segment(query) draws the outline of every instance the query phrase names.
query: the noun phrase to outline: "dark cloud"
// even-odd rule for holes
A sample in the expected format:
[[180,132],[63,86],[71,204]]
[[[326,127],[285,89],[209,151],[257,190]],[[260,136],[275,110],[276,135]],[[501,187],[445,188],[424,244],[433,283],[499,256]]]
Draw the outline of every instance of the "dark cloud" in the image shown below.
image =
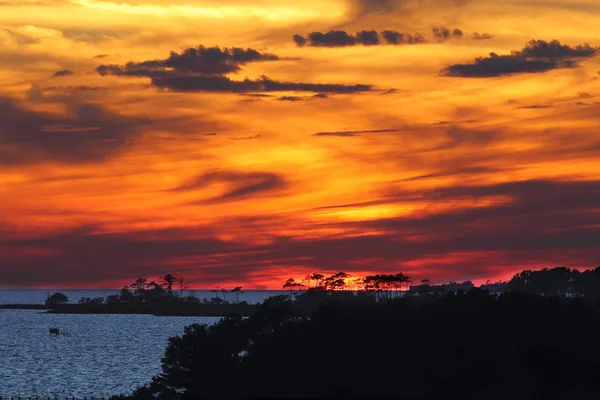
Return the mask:
[[102,65],[97,68],[97,72],[102,75],[144,76],[149,77],[166,76],[175,73],[179,74],[192,73],[220,75],[239,71],[242,65],[252,62],[269,61],[276,61],[280,59],[277,55],[266,53],[262,53],[254,49],[209,47],[200,46],[196,48],[188,48],[182,53],[171,52],[170,56],[163,60],[153,60],[136,63],[132,62],[128,63],[124,66],[112,65]]
[[97,55],[93,58],[96,59],[100,59],[109,57],[111,55],[105,54],[101,54]]
[[44,88],[44,90],[60,91],[75,92],[89,92],[102,91],[109,90],[109,87],[99,86],[94,86],[81,85],[77,86],[49,86]]
[[370,31],[362,31],[358,32],[356,36],[357,42],[362,44],[366,46],[374,45],[378,45],[380,43],[380,39],[379,35],[376,31],[372,30],[368,30]]
[[458,29],[451,30],[447,28],[441,27],[442,28],[434,27],[432,31],[434,38],[438,41],[446,41],[452,38],[462,38],[464,35],[463,31],[457,28]]
[[53,76],[56,77],[63,77],[71,75],[75,74],[74,73],[73,71],[66,69],[62,70],[60,70],[54,73]]
[[241,93],[240,96],[258,98],[271,98],[276,96],[271,94],[257,93]]
[[560,60],[560,59],[581,58],[591,57],[599,53],[599,48],[592,47],[587,43],[573,47],[567,45],[563,45],[558,41],[547,42],[542,40],[533,40],[528,43],[526,47],[517,54],[527,58],[544,58]]
[[317,32],[313,32],[308,35],[308,41],[311,46],[322,47],[335,47],[352,46],[356,44],[357,40],[355,36],[351,35],[344,31],[339,31],[333,30],[326,33]]
[[395,31],[386,30],[382,32],[382,36],[385,41],[389,44],[393,45],[412,44],[418,44],[427,42],[426,38],[420,34],[414,34],[414,35],[402,33]]
[[400,132],[402,129],[381,129],[379,130],[370,130],[350,131],[346,131],[324,132],[320,132],[313,135],[314,136],[322,137],[325,136],[349,137],[360,136],[366,134],[379,133],[383,133]]
[[527,59],[520,56],[506,55],[500,56],[491,52],[489,57],[481,58],[477,58],[473,64],[458,64],[452,65],[442,71],[442,75],[460,77],[491,77],[521,73],[529,73],[544,72],[559,68],[572,68],[578,64],[570,60],[560,63],[555,60],[545,60]]
[[267,77],[262,77],[256,80],[246,79],[242,81],[235,81],[223,76],[200,76],[176,76],[156,77],[152,78],[152,84],[159,88],[182,92],[230,92],[234,93],[257,92],[298,91],[328,93],[352,93],[371,91],[373,86],[360,84],[354,85],[332,84],[318,84],[274,81]]
[[184,192],[201,190],[215,184],[225,184],[229,187],[226,192],[216,197],[206,200],[202,200],[198,202],[204,204],[211,203],[218,203],[234,201],[262,195],[284,189],[288,186],[286,180],[278,174],[266,172],[239,172],[219,171],[204,174],[192,181],[173,189],[176,192]]
[[492,35],[488,33],[478,33],[476,32],[472,34],[471,38],[474,40],[488,40],[493,38],[493,35]]
[[301,47],[305,45],[307,41],[308,40],[301,35],[297,34],[296,33],[293,37],[294,42],[299,46]]
[[303,101],[321,99],[327,99],[330,97],[326,94],[322,93],[318,93],[311,96],[283,96],[278,98],[279,101],[295,102],[299,101]]
[[534,104],[530,105],[526,105],[517,107],[519,109],[544,109],[551,108],[554,106],[547,104]]
[[283,96],[278,99],[279,101],[283,101],[292,102],[301,101],[305,100],[305,98],[297,96]]
[[18,164],[54,161],[69,163],[90,162],[102,161],[121,148],[125,140],[138,135],[138,127],[148,121],[122,116],[95,104],[86,104],[68,105],[68,113],[64,116],[30,110],[21,103],[9,98],[0,97],[0,107],[3,111],[0,115],[0,164]]
[[492,77],[522,73],[544,72],[555,69],[566,68],[574,68],[578,66],[578,59],[591,57],[598,54],[598,49],[586,44],[574,47],[563,45],[557,41],[546,42],[541,40],[531,40],[521,51],[514,51],[509,55],[498,55],[494,53],[490,53],[489,57],[478,57],[473,64],[454,64],[441,71],[441,75],[460,77]]
[[[370,46],[377,45],[385,43],[391,45],[416,44],[427,43],[427,39],[421,34],[414,34],[402,33],[397,31],[385,30],[380,33],[374,30],[365,30],[357,32],[356,35],[340,30],[332,30],[326,33],[318,32],[312,32],[307,37],[297,34],[292,37],[294,41],[300,48],[306,45],[314,47],[342,47],[359,45]],[[460,39],[466,35],[460,28],[450,29],[443,27],[434,27],[432,30],[433,38],[439,42],[444,42],[450,39]],[[475,33],[472,37],[475,40],[482,40],[491,38],[491,35]]]
[[337,30],[333,30],[326,33],[316,32],[310,33],[307,38],[295,34],[293,38],[297,45],[301,47],[306,45],[314,47],[343,47],[359,45],[367,46],[371,46],[383,44],[382,40],[391,45],[411,44],[426,43],[427,41],[422,35],[418,34],[411,35],[393,31],[384,31],[380,34],[374,30],[365,30],[353,35],[345,31]]
[[218,47],[206,48],[201,45],[198,49],[190,48],[182,54],[172,52],[169,58],[162,60],[154,60],[137,63],[130,62],[123,66],[115,65],[101,65],[96,69],[100,75],[133,76],[150,78],[153,86],[162,89],[180,92],[223,92],[238,93],[261,92],[294,91],[322,92],[327,93],[352,93],[368,91],[372,90],[372,86],[360,84],[353,85],[288,82],[281,82],[262,76],[258,79],[233,80],[225,74],[239,71],[245,63],[260,61],[272,61],[281,60],[278,56],[267,53],[261,53],[255,50],[238,48],[222,49]]
[[[190,233],[182,229],[177,230],[169,229],[145,232],[111,233],[98,233],[97,227],[82,227],[66,232],[60,232],[43,236],[36,234],[23,237],[23,231],[18,235],[5,235],[0,242],[0,250],[10,250],[11,254],[4,258],[7,267],[3,269],[3,284],[11,286],[27,286],[31,287],[32,283],[44,284],[53,283],[59,284],[86,283],[120,279],[133,280],[140,276],[155,276],[164,275],[170,260],[188,256],[200,257],[223,252],[230,253],[233,259],[236,248],[232,245],[207,235],[202,237],[186,238]],[[41,249],[49,254],[42,259],[28,253],[28,249]]]

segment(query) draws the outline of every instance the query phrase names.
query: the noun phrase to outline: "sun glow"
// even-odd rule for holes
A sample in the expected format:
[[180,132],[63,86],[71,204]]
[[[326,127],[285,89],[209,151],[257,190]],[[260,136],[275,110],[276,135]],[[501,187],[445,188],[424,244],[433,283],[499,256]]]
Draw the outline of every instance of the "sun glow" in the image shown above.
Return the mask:
[[[211,19],[235,19],[242,20],[263,19],[274,21],[314,20],[315,19],[324,18],[323,13],[306,8],[282,7],[274,7],[222,6],[204,7],[181,5],[133,5],[125,3],[119,3],[108,1],[86,0],[71,0],[73,4],[95,9],[141,16],[162,17],[206,18]],[[336,11],[334,9],[328,17],[338,17],[343,15],[343,8]]]

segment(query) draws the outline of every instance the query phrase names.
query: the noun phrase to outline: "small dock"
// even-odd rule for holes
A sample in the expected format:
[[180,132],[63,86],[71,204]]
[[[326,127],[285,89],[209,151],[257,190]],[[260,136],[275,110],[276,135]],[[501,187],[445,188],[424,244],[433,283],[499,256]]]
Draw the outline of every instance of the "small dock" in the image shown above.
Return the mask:
[[71,335],[72,334],[68,331],[63,329],[57,328],[49,328],[49,332],[50,336],[61,336],[70,337]]

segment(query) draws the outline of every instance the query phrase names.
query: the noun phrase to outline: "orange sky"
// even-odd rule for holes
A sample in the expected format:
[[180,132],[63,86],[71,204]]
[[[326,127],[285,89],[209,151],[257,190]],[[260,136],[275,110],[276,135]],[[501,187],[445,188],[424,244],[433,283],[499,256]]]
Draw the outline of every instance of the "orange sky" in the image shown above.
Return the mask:
[[[168,272],[186,275],[195,287],[234,286],[279,289],[285,280],[312,272],[363,274],[373,272],[402,272],[417,280],[427,277],[436,282],[506,278],[523,269],[565,265],[576,269],[600,266],[600,30],[600,4],[595,0],[333,0],[329,1],[217,0],[3,0],[0,9],[0,287],[115,287],[141,276],[154,277]],[[402,33],[404,43],[389,41],[383,31]]]

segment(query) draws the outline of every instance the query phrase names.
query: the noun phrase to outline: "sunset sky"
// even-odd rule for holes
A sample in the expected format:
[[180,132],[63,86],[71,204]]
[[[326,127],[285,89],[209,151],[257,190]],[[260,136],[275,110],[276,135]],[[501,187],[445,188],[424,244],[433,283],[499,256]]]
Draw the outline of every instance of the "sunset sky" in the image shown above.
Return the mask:
[[169,273],[185,275],[195,287],[279,288],[288,277],[300,278],[311,272],[363,274],[402,272],[417,280],[428,278],[434,282],[507,279],[519,270],[564,265],[575,269],[600,266],[600,3],[596,0],[243,0],[0,0],[0,287],[118,287],[140,276],[152,278]]

